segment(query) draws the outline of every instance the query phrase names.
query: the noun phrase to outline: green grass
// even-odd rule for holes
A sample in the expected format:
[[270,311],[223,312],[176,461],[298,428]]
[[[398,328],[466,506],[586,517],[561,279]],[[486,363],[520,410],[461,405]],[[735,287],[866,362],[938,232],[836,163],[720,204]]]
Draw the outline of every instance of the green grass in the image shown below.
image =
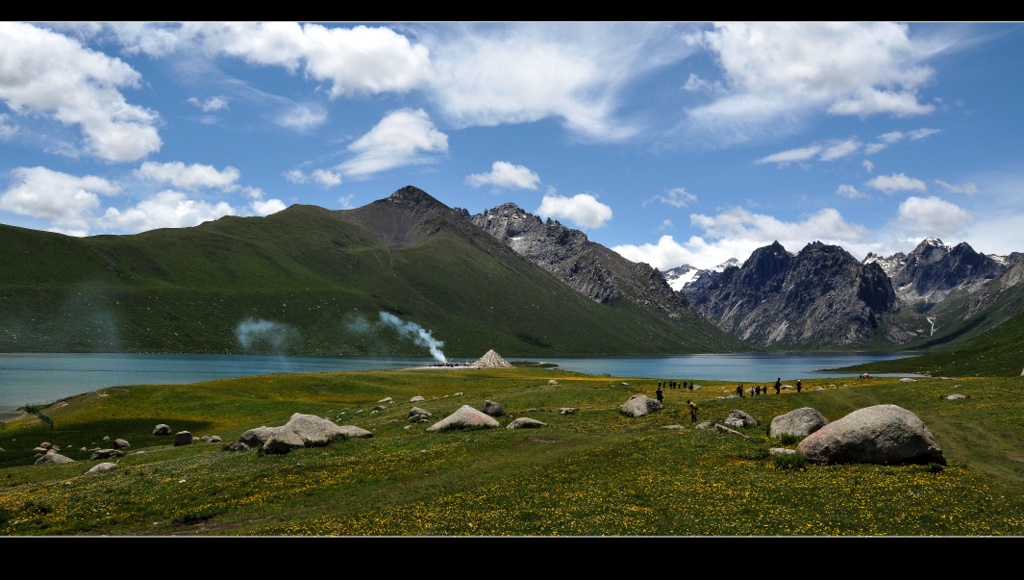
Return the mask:
[[[698,392],[665,390],[666,408],[645,418],[629,419],[616,410],[632,393],[653,394],[656,379],[598,377],[539,368],[493,370],[414,370],[286,375],[232,379],[181,386],[141,386],[105,389],[37,409],[53,421],[52,428],[32,414],[2,425],[0,443],[0,535],[497,535],[558,536],[599,535],[869,535],[1018,535],[1024,524],[1024,385],[1021,379],[922,380],[904,384],[892,379],[826,379],[805,381],[805,392],[728,400],[732,384],[708,382]],[[766,428],[774,415],[812,405],[832,421],[860,407],[891,402],[916,412],[934,433],[949,462],[948,466],[812,465],[776,464],[768,448],[796,444],[768,438]],[[157,422],[232,441],[253,426],[283,424],[293,412],[312,413],[372,430],[374,438],[343,441],[277,456],[225,451],[220,444],[197,443],[176,448],[150,432]],[[514,416],[531,416],[549,424],[544,429],[425,432],[427,424],[408,424],[406,417],[412,395],[427,397],[419,405],[439,420],[465,403],[480,408],[486,398],[500,402],[510,415],[499,419],[504,427]],[[757,418],[759,426],[742,430],[747,438],[694,429],[684,402],[690,397],[700,405],[700,420],[721,421],[736,407]],[[127,438],[133,447],[112,472],[86,474],[96,462],[78,448],[109,447],[103,436]],[[44,440],[58,445],[76,464],[33,467],[34,447]],[[969,397],[955,402],[942,398],[950,392]],[[576,414],[559,415],[560,407],[577,407]]]

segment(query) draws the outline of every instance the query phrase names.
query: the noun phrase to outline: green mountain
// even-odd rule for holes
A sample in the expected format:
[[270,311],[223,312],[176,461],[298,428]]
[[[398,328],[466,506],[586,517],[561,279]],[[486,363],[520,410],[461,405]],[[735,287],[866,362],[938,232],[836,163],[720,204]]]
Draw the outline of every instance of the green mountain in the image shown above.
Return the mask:
[[337,211],[298,204],[269,217],[226,217],[191,228],[155,230],[134,235],[78,238],[0,225],[0,352],[150,352],[427,355],[431,347],[447,356],[477,357],[491,347],[508,356],[549,356],[714,352],[746,348],[695,313],[690,318],[670,319],[634,300],[599,303],[576,291],[472,224],[466,210],[451,209],[413,186],[358,209]]

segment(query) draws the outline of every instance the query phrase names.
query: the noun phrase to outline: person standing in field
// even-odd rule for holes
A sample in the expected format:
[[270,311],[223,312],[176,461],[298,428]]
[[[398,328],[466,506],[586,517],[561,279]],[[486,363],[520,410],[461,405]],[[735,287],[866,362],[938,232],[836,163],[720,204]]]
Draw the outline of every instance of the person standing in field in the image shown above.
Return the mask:
[[697,405],[693,402],[691,400],[687,400],[687,405],[690,411],[691,417],[691,422],[697,422]]
[[659,385],[656,391],[656,397],[658,402],[661,403],[663,402],[663,393],[662,388],[660,383],[659,381]]

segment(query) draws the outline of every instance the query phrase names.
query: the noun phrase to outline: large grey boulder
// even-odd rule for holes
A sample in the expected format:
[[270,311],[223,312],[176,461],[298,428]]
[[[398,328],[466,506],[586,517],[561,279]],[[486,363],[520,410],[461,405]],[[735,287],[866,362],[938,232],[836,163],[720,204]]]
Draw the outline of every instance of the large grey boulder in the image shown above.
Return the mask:
[[506,412],[502,406],[498,403],[490,400],[485,400],[484,406],[482,407],[481,412],[493,417],[499,417],[504,416]]
[[341,427],[328,419],[314,415],[295,413],[286,424],[273,429],[262,446],[264,453],[277,454],[287,453],[294,449],[305,447],[323,446],[338,438],[346,439],[350,437],[367,437],[373,435],[369,431],[353,426]]
[[90,455],[90,460],[104,459],[108,459],[118,457],[123,457],[124,453],[118,449],[97,449]]
[[468,429],[491,428],[500,426],[499,422],[492,417],[479,411],[468,405],[462,405],[458,410],[426,429],[426,431],[435,432],[459,429]]
[[535,428],[546,427],[548,424],[535,419],[527,417],[520,417],[513,420],[507,425],[506,429],[529,428]]
[[70,458],[52,451],[51,451],[38,458],[34,463],[34,465],[47,465],[69,463],[75,462]]
[[96,465],[89,469],[86,473],[93,473],[107,471],[117,468],[117,463],[108,462],[104,462]]
[[619,407],[621,413],[634,418],[648,415],[652,412],[663,408],[663,403],[642,395],[633,395]]
[[741,428],[757,426],[757,421],[751,416],[745,412],[740,410],[732,410],[724,421],[723,420],[724,425],[733,428]]
[[169,425],[165,424],[157,424],[154,428],[152,432],[153,435],[162,436],[166,435],[170,435],[172,431]]
[[262,448],[265,443],[273,433],[276,427],[261,426],[253,429],[248,430],[241,435],[238,442],[245,444],[248,448]]
[[128,449],[131,447],[129,442],[122,438],[117,438],[114,442],[114,448],[119,449]]
[[804,407],[776,417],[770,422],[769,437],[780,437],[784,434],[800,437],[805,437],[816,431],[828,423],[827,419],[816,409],[809,407]]
[[933,435],[915,414],[896,405],[886,404],[859,409],[838,420],[826,425],[801,441],[796,450],[806,456],[807,460],[816,463],[861,463],[884,464],[915,463],[937,463],[945,465],[946,461]]
[[182,431],[175,434],[174,441],[173,445],[176,447],[179,446],[191,445],[193,440],[192,434],[188,431]]

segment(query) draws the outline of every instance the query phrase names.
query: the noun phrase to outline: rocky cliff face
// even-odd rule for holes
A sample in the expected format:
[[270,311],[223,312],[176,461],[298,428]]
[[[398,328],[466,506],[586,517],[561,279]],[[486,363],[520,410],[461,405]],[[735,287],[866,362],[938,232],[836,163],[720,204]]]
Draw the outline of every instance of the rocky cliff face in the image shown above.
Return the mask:
[[[1005,264],[989,256],[977,252],[964,241],[952,248],[936,238],[926,238],[909,254],[904,257],[900,254],[888,259],[893,285],[902,301],[909,304],[921,302],[941,302],[952,290],[963,289],[971,292],[999,276],[1006,268]],[[864,262],[872,260],[870,255]]]
[[776,242],[754,252],[741,267],[730,267],[718,274],[705,275],[686,289],[695,307],[722,329],[739,337],[765,346],[810,345],[825,347],[855,344],[870,340],[877,331],[882,314],[899,312],[899,304],[889,278],[878,264],[862,264],[842,248],[817,242],[809,244],[795,256]]
[[522,256],[541,266],[573,288],[598,302],[607,303],[623,300],[647,307],[653,307],[672,319],[699,316],[685,297],[672,289],[658,270],[646,264],[631,262],[603,245],[591,242],[583,232],[570,228],[550,219],[545,221],[510,202],[470,217],[471,221]]

